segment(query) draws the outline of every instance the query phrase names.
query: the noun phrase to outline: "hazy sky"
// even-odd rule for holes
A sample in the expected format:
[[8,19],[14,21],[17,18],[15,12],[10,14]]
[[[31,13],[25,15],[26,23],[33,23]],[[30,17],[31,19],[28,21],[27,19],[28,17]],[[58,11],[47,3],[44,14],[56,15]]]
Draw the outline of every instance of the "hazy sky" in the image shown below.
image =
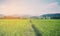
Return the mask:
[[13,14],[20,15],[26,15],[24,14],[31,15],[39,15],[49,13],[60,13],[60,2],[59,4],[60,0],[0,0],[0,14],[9,15],[15,15]]

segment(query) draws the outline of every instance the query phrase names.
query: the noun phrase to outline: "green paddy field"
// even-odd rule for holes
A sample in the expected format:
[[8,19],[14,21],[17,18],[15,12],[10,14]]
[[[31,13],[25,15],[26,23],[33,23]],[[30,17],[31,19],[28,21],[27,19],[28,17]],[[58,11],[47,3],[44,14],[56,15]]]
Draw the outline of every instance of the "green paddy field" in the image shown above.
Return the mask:
[[35,20],[34,18],[33,22],[36,27],[42,34],[42,36],[60,36],[60,20],[58,18],[58,20],[56,19],[44,20],[39,19],[41,20]]
[[[29,19],[0,19],[0,36],[41,36],[36,34],[40,34],[35,31],[39,31],[41,35],[42,36],[60,36],[60,19],[58,20],[48,19],[50,20],[45,19],[47,20],[35,19],[31,19],[31,23]],[[33,29],[32,25],[33,23],[34,27]]]

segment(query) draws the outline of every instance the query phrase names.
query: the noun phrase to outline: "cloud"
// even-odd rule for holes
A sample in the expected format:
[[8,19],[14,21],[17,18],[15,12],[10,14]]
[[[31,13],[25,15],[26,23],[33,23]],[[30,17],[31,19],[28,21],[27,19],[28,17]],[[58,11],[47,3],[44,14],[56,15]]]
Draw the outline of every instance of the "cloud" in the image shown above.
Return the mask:
[[1,5],[0,6],[0,13],[4,14],[5,15],[15,15],[13,14],[22,15],[28,14],[31,15],[39,15],[49,13],[60,13],[60,9],[59,11],[60,7],[58,4],[58,2],[55,2],[47,4],[41,4],[35,3],[37,2],[33,0],[29,2],[30,1],[24,0],[7,0],[6,3],[5,3]]
[[53,2],[55,3],[50,3],[52,4],[48,5],[49,6],[47,10],[48,13],[60,13],[60,5],[59,7],[58,2]]
[[[58,5],[58,2],[54,2],[49,4],[45,4],[45,5],[38,5],[38,7],[36,7],[37,8],[36,11],[38,11],[38,12],[36,12],[37,14],[41,15],[41,14],[48,14],[48,13],[60,13],[60,6]],[[38,8],[40,8],[38,9]],[[40,6],[40,7],[39,7]]]

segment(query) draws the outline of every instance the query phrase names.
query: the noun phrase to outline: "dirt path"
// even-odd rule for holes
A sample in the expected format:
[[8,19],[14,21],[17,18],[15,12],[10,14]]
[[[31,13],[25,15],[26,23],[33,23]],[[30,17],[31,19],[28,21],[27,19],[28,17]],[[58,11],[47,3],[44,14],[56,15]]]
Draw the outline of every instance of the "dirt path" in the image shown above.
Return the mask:
[[35,26],[30,19],[30,22],[34,31],[36,35],[37,36],[42,36],[42,34],[40,32]]

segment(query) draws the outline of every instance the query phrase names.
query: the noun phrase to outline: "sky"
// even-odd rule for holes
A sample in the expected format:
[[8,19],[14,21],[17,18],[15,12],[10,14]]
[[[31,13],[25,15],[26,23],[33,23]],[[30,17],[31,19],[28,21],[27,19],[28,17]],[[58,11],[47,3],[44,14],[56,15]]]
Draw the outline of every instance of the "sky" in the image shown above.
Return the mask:
[[33,15],[38,16],[44,14],[56,13],[60,13],[60,0],[0,0],[0,14],[7,15],[32,15],[35,16]]

